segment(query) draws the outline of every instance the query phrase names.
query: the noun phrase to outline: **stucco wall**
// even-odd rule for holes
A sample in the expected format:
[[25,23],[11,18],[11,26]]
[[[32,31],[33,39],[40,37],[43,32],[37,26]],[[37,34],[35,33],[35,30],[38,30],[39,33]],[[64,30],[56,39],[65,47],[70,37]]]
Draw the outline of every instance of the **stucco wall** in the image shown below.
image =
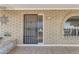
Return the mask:
[[[74,16],[79,16],[79,10],[17,10],[13,11],[15,10],[9,10],[11,11],[7,11],[5,14],[9,17],[9,20],[7,24],[5,25],[6,24],[0,25],[0,31],[5,32],[3,31],[7,32],[6,31],[10,32],[12,36],[10,37],[13,39],[17,39],[17,43],[20,44],[24,43],[23,42],[23,21],[24,17],[23,19],[25,13],[26,14],[43,14],[44,16],[44,44],[60,44],[64,43],[62,44],[70,43],[68,44],[75,43],[73,44],[78,43],[79,43],[79,39],[64,39],[63,33],[64,35],[63,31],[64,32],[63,30],[64,26],[63,28],[64,24],[64,23],[69,17]],[[0,16],[2,16],[3,12],[1,10],[0,12]]]

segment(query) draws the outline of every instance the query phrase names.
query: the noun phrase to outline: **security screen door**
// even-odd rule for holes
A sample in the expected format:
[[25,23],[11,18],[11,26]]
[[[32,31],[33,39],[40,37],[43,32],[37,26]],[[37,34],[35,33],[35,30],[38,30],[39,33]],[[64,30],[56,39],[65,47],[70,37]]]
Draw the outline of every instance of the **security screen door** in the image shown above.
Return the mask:
[[38,43],[43,41],[43,26],[42,17],[40,16],[39,18],[37,14],[25,14],[24,17],[24,36],[23,43],[26,44],[38,44]]

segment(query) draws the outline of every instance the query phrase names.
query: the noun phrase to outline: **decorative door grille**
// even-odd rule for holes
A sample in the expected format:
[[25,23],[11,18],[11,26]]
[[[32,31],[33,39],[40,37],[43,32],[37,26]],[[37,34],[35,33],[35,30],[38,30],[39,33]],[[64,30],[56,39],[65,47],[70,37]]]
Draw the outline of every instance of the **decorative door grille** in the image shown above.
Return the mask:
[[25,14],[24,17],[24,36],[23,43],[26,44],[38,44],[38,43],[43,41],[43,25],[42,16],[38,16],[37,14]]

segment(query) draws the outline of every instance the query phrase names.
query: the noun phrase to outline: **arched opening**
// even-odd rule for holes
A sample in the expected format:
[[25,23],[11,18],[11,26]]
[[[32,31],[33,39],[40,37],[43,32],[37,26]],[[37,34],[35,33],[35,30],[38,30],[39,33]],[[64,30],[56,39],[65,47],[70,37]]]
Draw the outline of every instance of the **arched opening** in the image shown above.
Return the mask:
[[79,16],[73,16],[69,18],[67,18],[69,19],[65,21],[64,26],[64,36],[79,36]]

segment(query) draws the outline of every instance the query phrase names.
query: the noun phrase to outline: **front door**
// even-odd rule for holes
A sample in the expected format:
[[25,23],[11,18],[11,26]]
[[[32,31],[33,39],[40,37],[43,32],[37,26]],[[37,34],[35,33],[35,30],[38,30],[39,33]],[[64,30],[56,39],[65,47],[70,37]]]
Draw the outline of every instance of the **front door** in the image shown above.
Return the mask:
[[[39,40],[40,41],[38,37],[39,35],[39,31],[38,33],[39,28],[37,27],[39,27],[38,22],[38,15],[36,14],[25,14],[24,17],[24,36],[23,43],[26,44],[38,44]],[[40,24],[41,24],[41,23],[40,22]]]

